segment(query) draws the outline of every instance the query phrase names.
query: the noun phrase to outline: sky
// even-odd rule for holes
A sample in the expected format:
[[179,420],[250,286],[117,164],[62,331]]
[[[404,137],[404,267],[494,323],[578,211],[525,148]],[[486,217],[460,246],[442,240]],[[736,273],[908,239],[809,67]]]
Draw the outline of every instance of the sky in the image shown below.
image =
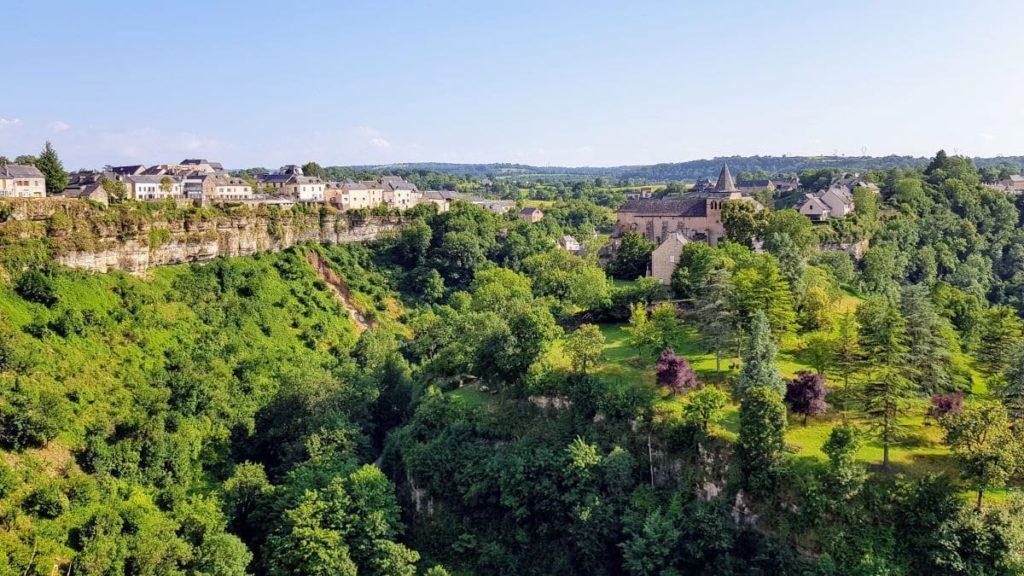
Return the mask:
[[169,163],[201,156],[235,168],[317,161],[324,166],[405,162],[517,162],[537,165],[602,166],[672,162],[732,155],[900,154],[931,155],[939,149],[975,156],[1024,155],[1023,1],[1017,0],[834,0],[605,1],[601,0],[437,0],[233,1],[4,0],[0,49],[4,56],[0,95],[0,155],[35,154],[49,139],[69,170],[132,163]]

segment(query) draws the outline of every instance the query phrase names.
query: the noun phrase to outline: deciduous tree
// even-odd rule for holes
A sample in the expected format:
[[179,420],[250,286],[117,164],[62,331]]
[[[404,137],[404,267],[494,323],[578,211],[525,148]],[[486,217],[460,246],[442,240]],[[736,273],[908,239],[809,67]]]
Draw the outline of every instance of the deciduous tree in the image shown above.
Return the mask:
[[660,347],[661,337],[657,329],[650,320],[645,307],[641,302],[630,306],[631,312],[629,322],[629,326],[623,329],[629,334],[629,342],[637,351],[640,356],[645,357],[655,354]]
[[821,373],[812,373],[805,371],[798,371],[795,378],[788,380],[785,396],[785,402],[789,406],[790,412],[803,415],[803,423],[806,427],[809,416],[818,416],[824,414],[829,408],[825,398],[831,391],[825,384],[825,375]]
[[627,232],[622,237],[613,259],[608,265],[607,270],[610,275],[616,278],[624,280],[633,280],[646,274],[655,245],[635,232]]
[[946,442],[951,448],[960,465],[962,475],[977,491],[976,509],[981,512],[984,491],[990,488],[1001,487],[1014,472],[1020,469],[1022,462],[1020,437],[1012,432],[1005,406],[995,402],[979,402],[958,414],[945,418],[942,423],[946,430]]
[[730,200],[725,202],[722,212],[722,224],[725,229],[726,237],[729,241],[748,247],[752,246],[754,240],[763,234],[766,218],[766,211],[757,209],[752,203],[745,201]]
[[587,374],[588,370],[600,360],[605,338],[599,327],[593,324],[584,324],[565,336],[563,347],[575,371],[581,374]]
[[686,358],[677,356],[671,348],[665,348],[658,359],[656,369],[656,381],[660,385],[669,387],[675,394],[681,394],[697,388],[698,384],[696,375]]
[[709,424],[714,421],[726,404],[728,399],[726,394],[713,385],[709,385],[689,395],[683,407],[683,417],[688,422],[699,426],[703,432],[708,432]]

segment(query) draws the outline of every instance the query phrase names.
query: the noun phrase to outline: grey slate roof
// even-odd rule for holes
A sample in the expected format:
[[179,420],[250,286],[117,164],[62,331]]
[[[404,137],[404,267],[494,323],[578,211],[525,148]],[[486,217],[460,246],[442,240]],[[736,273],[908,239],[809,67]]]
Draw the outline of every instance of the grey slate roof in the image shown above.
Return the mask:
[[128,177],[128,181],[138,184],[160,184],[163,179],[166,178],[170,179],[174,183],[179,183],[180,179],[174,176],[168,175],[134,175]]
[[141,172],[146,168],[142,165],[128,165],[126,166],[119,166],[111,167],[111,171],[119,175],[132,175],[137,174]]
[[283,184],[287,183],[292,180],[294,176],[290,174],[263,174],[258,177],[258,181],[262,183],[270,183]]
[[735,183],[728,167],[727,163],[724,163],[714,190],[721,193],[729,193],[738,191],[736,188]]
[[663,216],[702,217],[706,216],[706,196],[702,195],[692,194],[677,198],[653,199],[630,199],[620,208],[618,212],[628,212],[640,215]]
[[457,192],[441,190],[442,191],[426,191],[422,193],[422,198],[429,200],[447,200],[451,201],[464,199],[463,195]]
[[8,164],[4,166],[0,166],[0,174],[13,178],[43,178],[44,176],[35,166],[18,164]]

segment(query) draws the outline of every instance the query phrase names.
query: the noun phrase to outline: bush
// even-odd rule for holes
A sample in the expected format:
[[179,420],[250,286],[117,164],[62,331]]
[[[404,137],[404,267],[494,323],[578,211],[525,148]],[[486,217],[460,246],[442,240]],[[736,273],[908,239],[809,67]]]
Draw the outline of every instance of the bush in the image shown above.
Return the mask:
[[15,282],[15,290],[20,296],[26,300],[44,305],[50,307],[57,303],[58,299],[49,276],[38,270],[33,269],[22,273]]
[[9,401],[0,406],[0,446],[10,449],[19,450],[26,448],[43,446],[59,434],[62,418],[63,400],[54,396],[45,394],[40,397],[29,397],[24,392],[14,391],[4,395]]
[[8,465],[1,461],[0,462],[0,500],[10,494],[16,486],[18,482],[18,478],[14,472]]
[[83,314],[76,310],[68,308],[63,310],[51,324],[50,326],[53,331],[65,338],[71,336],[84,334],[85,328],[85,320]]
[[63,514],[68,508],[69,504],[68,498],[63,493],[56,484],[50,483],[42,485],[36,489],[27,496],[23,503],[23,508],[28,512],[43,518],[56,518]]

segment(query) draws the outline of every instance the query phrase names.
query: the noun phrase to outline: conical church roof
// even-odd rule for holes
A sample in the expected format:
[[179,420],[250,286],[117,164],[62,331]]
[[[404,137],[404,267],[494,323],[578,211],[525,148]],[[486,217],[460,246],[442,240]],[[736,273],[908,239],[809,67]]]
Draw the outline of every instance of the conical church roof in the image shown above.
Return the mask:
[[722,169],[715,187],[715,192],[729,193],[738,191],[735,186],[734,180],[729,170],[727,163],[724,163]]

